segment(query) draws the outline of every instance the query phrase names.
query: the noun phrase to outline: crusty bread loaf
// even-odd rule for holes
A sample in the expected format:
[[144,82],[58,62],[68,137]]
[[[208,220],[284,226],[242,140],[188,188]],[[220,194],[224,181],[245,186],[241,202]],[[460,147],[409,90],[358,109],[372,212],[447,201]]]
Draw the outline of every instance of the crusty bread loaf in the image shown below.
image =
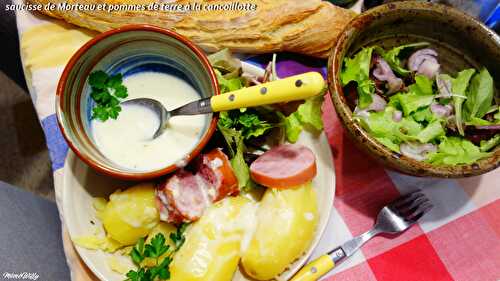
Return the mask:
[[[157,11],[147,9],[139,11],[105,11],[77,9],[63,11],[62,9],[44,10],[44,13],[54,17],[61,18],[71,23],[99,31],[103,31],[129,24],[145,23],[171,29],[189,38],[210,53],[224,48],[228,48],[235,52],[250,53],[266,53],[280,51],[287,51],[319,57],[326,57],[336,38],[342,29],[356,15],[352,11],[337,7],[328,2],[317,0],[247,0],[238,3],[252,3],[256,5],[256,11],[210,11],[206,10],[185,12]],[[134,0],[27,0],[34,4],[60,3],[65,2],[69,4],[102,4],[115,5],[162,3],[175,4],[199,3],[201,5],[211,4],[232,3],[237,1],[221,0],[180,0],[176,1]]]

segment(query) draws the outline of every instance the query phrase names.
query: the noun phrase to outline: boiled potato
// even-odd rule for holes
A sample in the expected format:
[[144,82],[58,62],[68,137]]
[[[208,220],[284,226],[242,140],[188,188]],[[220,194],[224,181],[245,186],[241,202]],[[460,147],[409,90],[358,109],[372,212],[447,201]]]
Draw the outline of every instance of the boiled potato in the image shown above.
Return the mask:
[[101,220],[108,235],[113,239],[125,246],[135,244],[139,238],[144,237],[159,223],[159,214],[155,205],[155,189],[153,183],[141,183],[124,191],[118,190],[110,195],[109,201],[103,209],[97,213]]
[[252,228],[255,221],[256,204],[249,199],[242,197],[229,197],[208,208],[200,220],[192,224],[186,233],[186,240],[184,244],[176,254],[170,267],[171,275],[171,281],[228,281],[232,280],[233,275],[237,268],[241,253],[241,241],[244,240],[245,233],[249,233]]
[[264,195],[257,213],[257,226],[254,234],[245,252],[242,257],[242,265],[246,273],[257,280],[268,280],[275,277],[286,269],[291,263],[302,255],[308,248],[313,238],[318,220],[317,201],[316,194],[310,183],[291,189],[273,189],[269,188]]

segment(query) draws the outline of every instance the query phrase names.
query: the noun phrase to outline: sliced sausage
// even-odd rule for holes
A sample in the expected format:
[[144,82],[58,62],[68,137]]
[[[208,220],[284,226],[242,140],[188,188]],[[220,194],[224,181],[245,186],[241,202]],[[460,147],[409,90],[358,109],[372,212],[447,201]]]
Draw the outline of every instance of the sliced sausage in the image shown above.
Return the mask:
[[213,201],[216,202],[226,197],[239,194],[238,181],[233,171],[228,157],[219,149],[215,149],[202,156],[202,164],[199,170],[199,174],[208,182],[210,186],[214,186],[216,193]]
[[229,158],[219,149],[215,149],[203,155],[196,160],[194,166],[194,171],[188,171],[184,169],[179,170],[164,182],[157,187],[157,207],[160,213],[160,219],[167,222],[176,224],[184,222],[189,222],[198,220],[201,216],[206,208],[212,204],[230,195],[235,195],[239,193],[238,184],[237,180],[230,165]]
[[275,147],[264,153],[251,164],[250,169],[252,179],[256,182],[267,187],[276,188],[292,188],[312,180],[316,174],[316,167],[315,156],[311,150],[304,146],[296,144],[284,144]]
[[182,169],[181,169],[166,181],[164,183],[160,188],[162,195],[159,195],[161,202],[164,203],[168,213],[168,217],[167,222],[176,223],[194,221],[200,218],[203,212],[211,203],[211,201],[208,196],[208,188],[206,183],[202,177]]

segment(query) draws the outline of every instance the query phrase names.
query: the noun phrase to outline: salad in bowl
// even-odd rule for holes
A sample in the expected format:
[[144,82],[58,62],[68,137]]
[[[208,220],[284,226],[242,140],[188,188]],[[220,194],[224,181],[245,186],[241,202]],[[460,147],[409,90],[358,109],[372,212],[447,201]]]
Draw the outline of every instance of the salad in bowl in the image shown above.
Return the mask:
[[371,46],[363,48],[352,56],[344,58],[340,78],[347,102],[353,112],[354,120],[373,138],[395,153],[433,165],[467,165],[490,156],[492,152],[500,143],[500,101],[495,92],[494,80],[485,67],[463,69],[457,73],[447,73],[441,69],[439,53],[426,42],[418,42],[398,46],[391,49],[385,49],[378,46]]

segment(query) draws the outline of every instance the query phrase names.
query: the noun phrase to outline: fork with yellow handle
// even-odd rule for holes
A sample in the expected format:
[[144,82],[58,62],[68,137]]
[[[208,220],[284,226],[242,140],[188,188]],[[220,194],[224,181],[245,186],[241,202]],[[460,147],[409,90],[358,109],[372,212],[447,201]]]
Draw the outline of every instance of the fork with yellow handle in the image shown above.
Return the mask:
[[374,227],[370,230],[346,242],[342,245],[336,248],[308,264],[299,271],[290,281],[313,281],[317,280],[322,276],[331,270],[340,262],[355,253],[362,245],[375,236],[382,233],[397,234],[401,233],[409,228],[413,225],[426,213],[433,207],[423,193],[418,190],[401,197],[383,208],[379,213]]

